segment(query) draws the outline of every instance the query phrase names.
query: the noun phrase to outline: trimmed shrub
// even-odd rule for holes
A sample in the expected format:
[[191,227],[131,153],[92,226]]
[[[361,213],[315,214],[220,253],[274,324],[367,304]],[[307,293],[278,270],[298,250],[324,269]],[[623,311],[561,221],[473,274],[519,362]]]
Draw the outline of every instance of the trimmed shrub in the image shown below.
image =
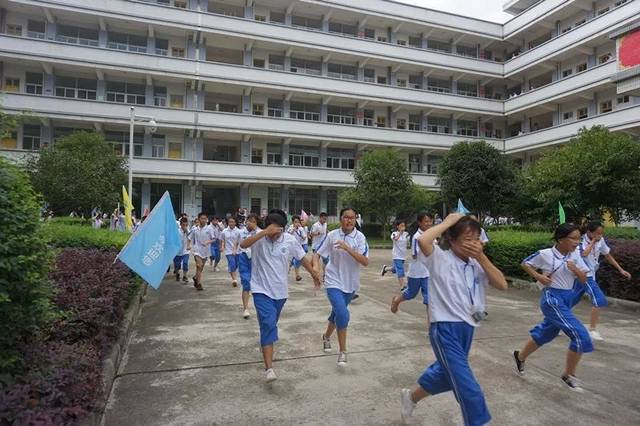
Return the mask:
[[622,299],[640,302],[640,241],[632,240],[634,241],[618,239],[606,240],[611,248],[611,253],[623,269],[627,270],[632,276],[630,280],[625,279],[616,269],[609,265],[607,261],[602,261],[600,269],[598,270],[597,277],[599,283],[606,295]]
[[520,267],[522,260],[531,254],[541,249],[549,247],[553,244],[551,233],[541,232],[494,231],[489,233],[490,242],[486,246],[485,251],[494,264],[507,276],[526,278],[530,277]]
[[122,232],[113,231],[106,229],[96,229],[89,227],[75,224],[71,225],[70,224],[58,223],[54,221],[46,224],[42,229],[46,240],[50,246],[62,248],[68,247],[85,248],[112,249],[120,250],[126,243],[131,234]]
[[47,251],[42,234],[39,216],[40,207],[27,175],[4,159],[0,157],[0,372],[15,367],[19,360],[19,354],[16,350],[20,343],[35,333],[53,319],[53,312],[50,302],[50,286],[46,279],[51,259]]
[[640,230],[633,227],[626,226],[624,227],[605,227],[605,237],[608,241],[609,238],[613,239],[640,240]]

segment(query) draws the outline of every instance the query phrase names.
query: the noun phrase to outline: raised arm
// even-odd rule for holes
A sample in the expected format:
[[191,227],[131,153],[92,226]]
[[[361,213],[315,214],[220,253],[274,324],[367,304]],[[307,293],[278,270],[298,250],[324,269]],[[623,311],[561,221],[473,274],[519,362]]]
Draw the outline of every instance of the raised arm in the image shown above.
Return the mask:
[[248,237],[240,242],[239,246],[244,249],[246,249],[250,247],[262,238],[266,236],[272,236],[278,233],[283,232],[283,229],[275,224],[268,225],[268,227],[254,235]]
[[[591,252],[597,242],[595,238],[593,239],[592,239],[590,243],[582,250],[581,255],[583,257],[587,257]],[[582,244],[582,243],[583,242],[579,243]]]
[[443,222],[426,230],[418,239],[418,243],[419,247],[426,256],[430,256],[433,251],[433,241],[445,232],[449,228],[459,221],[462,217],[464,216],[458,213],[452,213],[447,216]]

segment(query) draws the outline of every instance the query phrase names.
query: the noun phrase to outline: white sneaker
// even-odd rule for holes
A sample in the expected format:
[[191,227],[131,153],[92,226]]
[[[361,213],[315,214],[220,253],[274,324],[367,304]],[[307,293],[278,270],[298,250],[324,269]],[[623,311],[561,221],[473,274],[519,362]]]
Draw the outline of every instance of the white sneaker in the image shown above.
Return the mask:
[[589,330],[589,333],[592,339],[598,341],[604,341],[604,339],[601,335],[597,330]]
[[249,310],[245,309],[243,312],[243,318],[245,319],[249,319],[250,317],[250,315]]
[[415,409],[417,404],[411,400],[411,390],[406,388],[401,390],[401,415],[403,422],[407,423],[412,417],[414,409]]
[[219,272],[219,268],[218,267],[214,267],[214,272]]
[[340,352],[338,357],[337,364],[338,366],[343,367],[347,365],[347,356],[346,352]]
[[267,370],[266,371],[266,381],[268,382],[272,382],[276,380],[277,378],[277,377],[273,369],[271,368]]

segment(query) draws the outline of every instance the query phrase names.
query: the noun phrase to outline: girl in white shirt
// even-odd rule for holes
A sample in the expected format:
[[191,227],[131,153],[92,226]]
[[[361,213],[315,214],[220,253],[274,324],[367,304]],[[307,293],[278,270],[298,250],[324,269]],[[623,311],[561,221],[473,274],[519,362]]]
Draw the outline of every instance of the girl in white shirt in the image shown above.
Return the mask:
[[236,221],[234,217],[230,217],[227,221],[228,227],[223,230],[220,236],[221,242],[221,249],[225,254],[228,266],[228,271],[231,277],[233,287],[237,287],[238,271],[238,254],[240,238],[240,231],[236,226]]
[[388,270],[397,275],[398,283],[401,290],[405,287],[405,273],[404,269],[407,247],[407,243],[409,236],[408,232],[406,232],[406,222],[403,220],[399,220],[396,224],[396,231],[392,232],[391,239],[393,243],[392,254],[392,258],[393,266],[389,269],[387,265],[383,265],[381,275],[384,276]]
[[[250,284],[252,267],[251,260],[251,248],[240,248],[240,252],[238,258],[238,266],[242,288],[243,319],[248,319],[250,316],[249,310]],[[247,238],[256,234],[262,230],[258,226],[258,216],[252,212],[245,220],[245,226],[241,231],[240,243]]]
[[[292,218],[292,225],[289,227],[288,232],[295,237],[298,242],[306,254],[308,250],[308,232],[307,227],[302,225],[300,216],[294,215]],[[292,264],[295,270],[296,281],[302,281],[299,271],[301,263],[298,259],[294,258],[292,260]]]
[[[418,380],[419,387],[413,390],[403,389],[401,395],[402,416],[405,422],[411,417],[418,401],[430,395],[453,391],[461,409],[465,425],[479,426],[490,422],[491,418],[483,393],[472,372],[468,359],[475,328],[484,317],[485,305],[485,288],[489,285],[501,290],[507,289],[507,283],[501,271],[496,268],[483,252],[483,246],[479,239],[480,233],[480,223],[468,216],[452,213],[442,223],[426,230],[418,239],[419,247],[426,257],[426,262],[430,273],[429,292],[429,314],[431,321],[429,336],[437,361],[427,368]],[[444,232],[442,243],[450,249],[444,250],[433,241]]]

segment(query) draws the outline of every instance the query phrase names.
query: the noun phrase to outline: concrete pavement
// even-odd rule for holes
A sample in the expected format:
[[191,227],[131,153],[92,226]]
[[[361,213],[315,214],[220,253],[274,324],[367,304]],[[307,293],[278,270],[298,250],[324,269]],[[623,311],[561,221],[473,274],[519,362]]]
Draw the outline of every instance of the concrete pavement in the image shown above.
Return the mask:
[[[115,383],[105,415],[105,425],[261,425],[265,424],[370,425],[400,425],[399,396],[402,387],[413,387],[418,375],[435,359],[426,335],[425,307],[417,300],[405,302],[396,316],[389,311],[389,301],[398,288],[394,276],[379,277],[381,263],[389,261],[390,250],[372,250],[370,266],[362,271],[361,297],[352,305],[349,332],[349,363],[346,369],[336,367],[337,340],[333,337],[334,353],[323,354],[321,338],[330,306],[322,290],[315,294],[308,275],[300,284],[290,278],[290,296],[281,315],[274,367],[279,379],[272,385],[265,385],[255,310],[249,320],[242,319],[240,288],[232,288],[228,273],[206,267],[203,292],[196,292],[192,285],[182,285],[169,276],[158,292],[150,289]],[[537,305],[538,294],[529,290],[489,291],[488,295],[489,318],[477,331],[469,361],[485,394],[495,425],[636,425],[640,424],[640,314],[615,308],[603,311],[601,332],[607,341],[596,343],[596,352],[585,355],[577,373],[584,382],[584,394],[571,393],[560,381],[568,339],[562,335],[528,359],[526,377],[515,376],[511,352],[525,342],[529,329],[542,318]],[[455,397],[450,393],[424,399],[415,411],[416,424],[433,425],[463,424]],[[589,306],[585,301],[576,310],[581,319],[588,320]]]

